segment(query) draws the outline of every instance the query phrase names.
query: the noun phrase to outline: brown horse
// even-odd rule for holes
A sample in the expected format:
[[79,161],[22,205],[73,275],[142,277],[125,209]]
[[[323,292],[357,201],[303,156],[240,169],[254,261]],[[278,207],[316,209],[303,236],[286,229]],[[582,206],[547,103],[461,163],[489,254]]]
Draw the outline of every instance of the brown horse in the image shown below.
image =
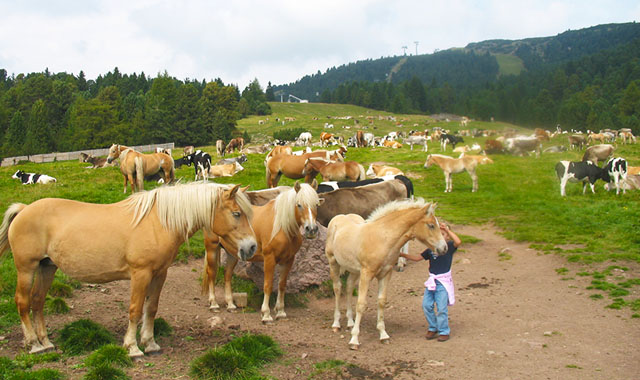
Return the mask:
[[238,137],[233,139],[231,139],[226,148],[226,153],[233,153],[236,149],[239,151],[243,150],[244,144],[244,140],[242,137]]
[[[248,199],[239,189],[239,184],[233,187],[200,183],[164,187],[137,193],[120,202],[112,204],[93,204],[63,199],[47,198],[29,204],[13,203],[6,212],[0,230],[0,255],[11,247],[17,271],[17,281],[15,299],[25,339],[25,346],[31,346],[31,353],[52,349],[53,345],[48,338],[43,313],[45,297],[57,269],[82,282],[99,283],[131,279],[131,294],[129,310],[129,324],[124,339],[124,346],[132,357],[144,356],[137,344],[136,332],[138,324],[142,318],[141,341],[147,353],[161,351],[153,336],[154,318],[157,311],[159,298],[169,267],[177,255],[179,246],[198,229],[212,232],[223,238],[227,247],[240,251],[242,257],[251,257],[258,247],[249,222],[252,212]],[[29,314],[33,314],[33,325]]]
[[[383,310],[387,302],[386,295],[393,267],[399,256],[400,248],[410,240],[417,239],[439,255],[446,254],[447,245],[440,231],[438,221],[434,214],[436,206],[421,199],[392,202],[378,209],[366,220],[357,214],[338,215],[329,223],[325,251],[329,264],[335,298],[334,320],[332,326],[335,332],[340,331],[340,302],[342,283],[339,275],[346,271],[350,273],[347,282],[347,309],[348,327],[352,327],[349,345],[351,349],[358,349],[360,344],[358,339],[362,315],[366,307],[366,299],[370,282],[374,277],[378,279],[378,310],[377,325],[382,343],[388,343],[389,337],[385,329]],[[358,293],[355,323],[351,309],[353,289],[359,277]]]
[[299,179],[304,178],[306,174],[304,171],[307,159],[313,157],[321,157],[327,160],[330,160],[335,157],[336,159],[339,154],[332,154],[324,150],[319,150],[308,153],[305,153],[301,155],[294,155],[282,154],[274,155],[265,162],[266,170],[266,181],[269,188],[277,186],[278,183],[282,175],[292,179]]
[[152,176],[162,170],[164,175],[164,183],[169,184],[175,179],[173,158],[165,153],[142,154],[129,147],[123,145],[113,144],[110,148],[107,162],[110,163],[116,159],[120,158],[120,170],[124,178],[124,193],[127,193],[127,182],[130,181],[132,193],[144,189],[144,177],[148,176]]
[[472,192],[476,192],[478,188],[478,178],[475,170],[478,164],[477,160],[471,157],[463,156],[459,158],[453,158],[448,156],[436,154],[432,154],[427,156],[427,159],[423,167],[428,168],[434,164],[438,166],[443,170],[445,177],[445,192],[451,192],[452,188],[452,183],[451,174],[460,173],[464,171],[468,172],[472,180]]
[[[313,239],[317,236],[318,230],[316,223],[317,208],[322,202],[315,190],[318,184],[314,181],[313,186],[296,182],[295,186],[281,193],[274,199],[268,202],[263,206],[253,206],[253,213],[252,226],[256,234],[258,245],[256,255],[249,261],[264,261],[264,297],[261,309],[263,323],[273,322],[269,306],[269,301],[272,290],[275,266],[280,265],[280,276],[276,306],[276,319],[287,317],[284,308],[284,297],[288,275],[294,261],[295,255],[302,244],[303,238]],[[216,311],[220,309],[215,297],[214,290],[220,252],[220,242],[229,254],[225,274],[225,299],[228,311],[236,309],[232,295],[231,282],[232,274],[238,258],[237,250],[228,246],[225,239],[209,232],[204,232],[206,252],[205,271],[203,282],[203,292],[209,294],[210,309]],[[300,231],[301,227],[304,231],[304,236]]]
[[310,183],[318,174],[322,175],[323,181],[357,181],[366,179],[365,171],[362,165],[354,161],[335,162],[327,161],[321,158],[309,158],[305,164],[305,182]]

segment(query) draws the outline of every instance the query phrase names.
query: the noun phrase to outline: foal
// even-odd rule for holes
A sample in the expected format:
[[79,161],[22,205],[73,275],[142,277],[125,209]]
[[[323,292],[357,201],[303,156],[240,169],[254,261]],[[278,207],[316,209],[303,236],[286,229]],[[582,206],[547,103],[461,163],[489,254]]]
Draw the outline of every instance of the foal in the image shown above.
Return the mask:
[[451,174],[460,173],[464,171],[468,172],[472,180],[472,192],[476,192],[478,188],[478,178],[475,171],[478,164],[477,160],[468,156],[463,156],[457,159],[448,156],[436,154],[427,155],[427,159],[424,165],[424,168],[428,168],[434,164],[438,165],[443,170],[445,177],[445,192],[452,192],[452,183]]

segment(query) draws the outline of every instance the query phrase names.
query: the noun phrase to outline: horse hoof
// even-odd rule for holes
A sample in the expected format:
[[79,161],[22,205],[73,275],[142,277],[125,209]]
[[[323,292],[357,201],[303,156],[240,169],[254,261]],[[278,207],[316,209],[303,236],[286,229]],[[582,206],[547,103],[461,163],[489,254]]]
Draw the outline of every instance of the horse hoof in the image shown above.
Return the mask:
[[32,346],[31,351],[30,349],[30,354],[44,353],[50,351],[54,350],[54,346],[53,345],[49,346],[43,346],[39,344],[36,346],[37,345]]
[[284,313],[276,315],[276,320],[283,319],[287,319],[287,317],[286,313]]
[[220,311],[220,307],[216,305],[217,306],[211,306],[209,307],[209,311],[216,313],[219,313]]
[[236,308],[227,308],[227,312],[232,313],[237,313],[238,311],[238,309]]
[[359,350],[359,344],[349,344],[349,348],[352,350]]
[[340,332],[341,328],[339,327],[332,327],[332,331],[335,333]]
[[383,344],[388,344],[390,343],[390,339],[388,338],[384,338],[386,339],[382,339],[379,341]]

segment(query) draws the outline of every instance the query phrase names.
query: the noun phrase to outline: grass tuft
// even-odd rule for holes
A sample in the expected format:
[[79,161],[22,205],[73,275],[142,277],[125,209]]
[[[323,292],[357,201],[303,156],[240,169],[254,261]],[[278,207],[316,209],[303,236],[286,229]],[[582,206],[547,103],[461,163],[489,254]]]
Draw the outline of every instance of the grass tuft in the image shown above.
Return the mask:
[[271,337],[266,335],[261,335],[245,334],[229,342],[225,347],[234,350],[243,354],[249,359],[252,365],[257,365],[266,363],[271,361],[282,355],[282,351]]
[[91,368],[83,378],[83,380],[127,380],[131,378],[121,369],[117,368],[107,365],[103,364],[96,367]]
[[156,318],[154,321],[154,337],[166,336],[170,336],[173,332],[173,328],[171,326],[167,321],[162,318]]
[[84,362],[87,367],[95,367],[116,365],[120,367],[129,367],[133,366],[132,360],[130,358],[127,351],[124,347],[114,344],[108,344],[101,347],[89,355]]
[[57,343],[61,350],[67,354],[72,355],[78,355],[83,353],[92,351],[108,344],[114,344],[116,341],[113,335],[103,326],[87,319],[82,319],[71,323],[65,326],[60,332]]
[[57,297],[54,298],[48,297],[45,302],[45,309],[48,313],[53,314],[64,314],[69,313],[70,309],[66,302],[63,298]]
[[7,375],[4,379],[9,380],[61,380],[66,377],[59,371],[54,369],[45,369],[47,368],[33,371],[26,371],[20,370],[9,373]]
[[28,369],[33,367],[36,364],[48,362],[52,362],[59,361],[61,357],[61,354],[56,352],[46,352],[48,353],[34,354],[26,354],[28,353],[18,355],[15,357],[14,362],[16,365],[24,369]]

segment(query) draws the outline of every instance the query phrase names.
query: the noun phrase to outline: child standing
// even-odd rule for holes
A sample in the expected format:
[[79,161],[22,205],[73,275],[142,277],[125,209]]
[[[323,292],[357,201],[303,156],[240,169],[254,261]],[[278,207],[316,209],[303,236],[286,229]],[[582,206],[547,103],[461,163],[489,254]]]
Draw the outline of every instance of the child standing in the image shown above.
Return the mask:
[[[453,305],[455,301],[453,281],[451,274],[451,268],[453,255],[461,243],[460,238],[453,232],[449,228],[446,224],[442,223],[440,229],[448,247],[446,254],[437,257],[431,249],[427,249],[419,255],[400,253],[400,256],[413,261],[429,260],[429,277],[425,284],[425,290],[422,303],[423,311],[429,325],[426,339],[431,340],[436,338],[440,342],[448,341],[450,334],[450,330],[448,322],[448,305]],[[437,314],[434,310],[434,302],[437,307]]]

